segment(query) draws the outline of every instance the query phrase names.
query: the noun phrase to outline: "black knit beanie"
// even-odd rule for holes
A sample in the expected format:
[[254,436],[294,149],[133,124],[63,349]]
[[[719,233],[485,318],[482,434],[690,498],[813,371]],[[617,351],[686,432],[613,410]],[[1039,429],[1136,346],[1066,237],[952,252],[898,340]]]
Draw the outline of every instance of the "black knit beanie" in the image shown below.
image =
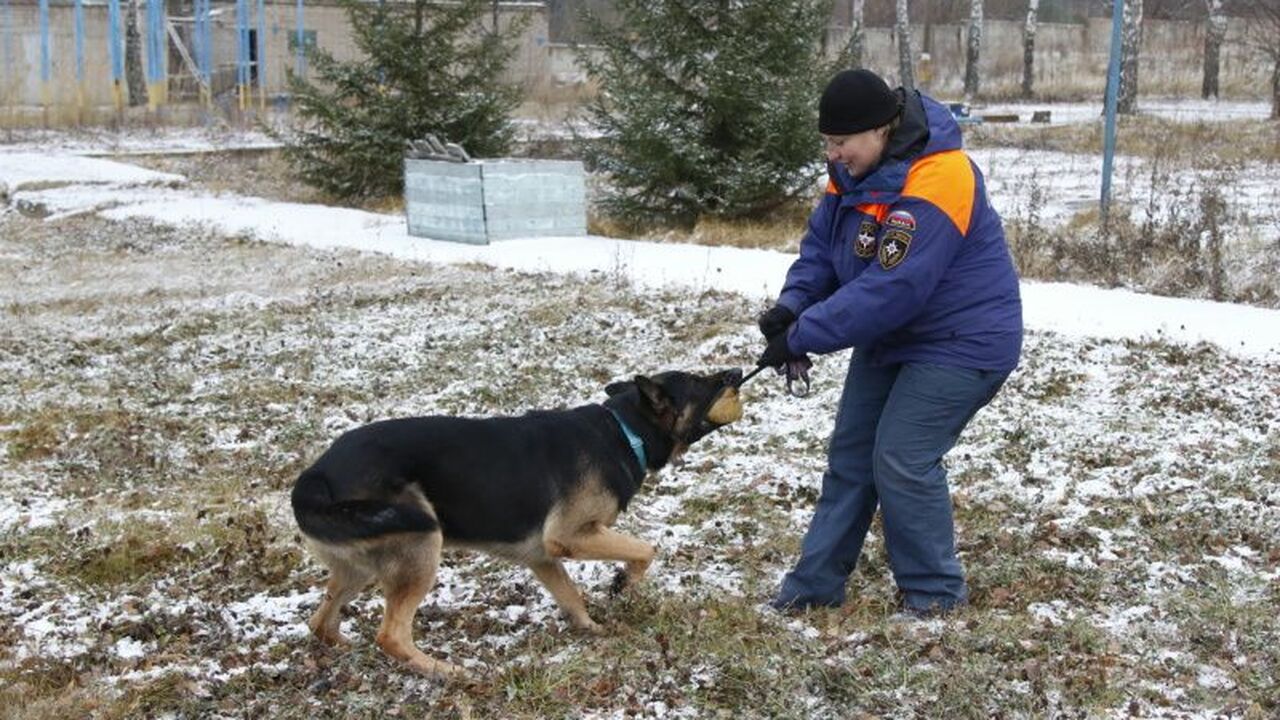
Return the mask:
[[819,132],[828,135],[850,135],[886,125],[897,116],[900,110],[900,100],[883,79],[871,71],[861,68],[841,71],[830,80],[822,94],[819,105]]

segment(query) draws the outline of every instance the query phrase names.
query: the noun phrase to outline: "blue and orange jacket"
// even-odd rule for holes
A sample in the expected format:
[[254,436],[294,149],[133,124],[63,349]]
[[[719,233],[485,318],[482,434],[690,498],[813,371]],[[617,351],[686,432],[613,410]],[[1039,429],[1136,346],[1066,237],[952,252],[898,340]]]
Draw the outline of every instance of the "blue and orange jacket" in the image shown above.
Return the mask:
[[810,217],[808,229],[777,302],[798,315],[787,337],[791,351],[798,353],[826,353],[855,346],[874,365],[921,362],[984,370],[1013,370],[1021,352],[1023,324],[1018,280],[1005,239],[1000,217],[988,202],[983,175],[961,149],[960,129],[947,108],[916,91],[906,93],[902,121],[890,139],[882,163],[862,178],[853,178],[844,166],[830,165],[827,193]]

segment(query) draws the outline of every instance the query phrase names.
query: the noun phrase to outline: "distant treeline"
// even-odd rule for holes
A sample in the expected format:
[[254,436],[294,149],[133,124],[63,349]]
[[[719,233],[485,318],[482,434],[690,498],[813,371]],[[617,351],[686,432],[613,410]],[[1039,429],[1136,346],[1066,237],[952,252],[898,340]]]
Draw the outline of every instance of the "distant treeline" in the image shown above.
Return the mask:
[[[554,42],[587,42],[577,16],[584,9],[610,18],[612,12],[613,0],[546,0],[549,11],[550,39]],[[1039,7],[1039,21],[1046,23],[1081,23],[1091,17],[1109,17],[1113,8],[1109,0],[1041,0]],[[971,0],[912,0],[909,6],[912,24],[943,24],[965,22],[969,16]],[[1145,0],[1143,7],[1144,18],[1155,20],[1181,20],[1201,23],[1207,16],[1206,2],[1202,0]],[[1021,20],[1027,15],[1027,0],[984,0],[985,18],[997,20]],[[895,0],[864,0],[864,22],[867,27],[892,27],[895,20]],[[831,25],[848,26],[853,0],[833,0]],[[1224,9],[1228,16],[1241,16],[1249,0],[1225,0]]]

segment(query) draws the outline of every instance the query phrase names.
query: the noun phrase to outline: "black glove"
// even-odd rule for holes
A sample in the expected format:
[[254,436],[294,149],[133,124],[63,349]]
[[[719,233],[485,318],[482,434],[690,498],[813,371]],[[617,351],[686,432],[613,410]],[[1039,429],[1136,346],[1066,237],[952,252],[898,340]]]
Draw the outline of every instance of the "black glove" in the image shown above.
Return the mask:
[[781,305],[776,305],[758,316],[757,323],[760,330],[766,339],[771,339],[776,335],[787,330],[796,319],[796,315],[789,309]]
[[771,367],[778,368],[793,360],[808,359],[801,355],[797,355],[790,350],[787,340],[788,333],[784,330],[773,335],[768,341],[766,349],[760,356],[757,362],[757,367]]

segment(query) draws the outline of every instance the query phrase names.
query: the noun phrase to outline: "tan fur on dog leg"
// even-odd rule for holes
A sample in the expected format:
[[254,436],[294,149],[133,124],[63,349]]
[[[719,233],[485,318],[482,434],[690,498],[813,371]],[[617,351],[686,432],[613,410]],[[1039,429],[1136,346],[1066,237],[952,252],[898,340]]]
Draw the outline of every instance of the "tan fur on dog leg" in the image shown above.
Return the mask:
[[656,554],[656,550],[651,544],[602,526],[596,525],[590,531],[573,536],[560,542],[568,546],[574,558],[586,560],[616,560],[625,562],[628,586],[640,582]]
[[530,568],[551,594],[561,609],[566,612],[574,626],[595,634],[603,634],[603,628],[591,619],[586,609],[585,601],[560,562],[555,560],[531,563]]
[[462,669],[450,663],[429,657],[414,644],[412,623],[418,606],[434,586],[442,549],[442,534],[433,532],[418,540],[406,542],[380,580],[386,599],[384,617],[376,638],[378,646],[389,655],[405,663],[412,669],[422,674],[446,677],[463,675]]
[[318,639],[329,645],[342,646],[349,644],[342,635],[339,628],[341,609],[371,583],[372,577],[355,567],[335,563],[331,568],[331,574],[322,603],[307,624]]

